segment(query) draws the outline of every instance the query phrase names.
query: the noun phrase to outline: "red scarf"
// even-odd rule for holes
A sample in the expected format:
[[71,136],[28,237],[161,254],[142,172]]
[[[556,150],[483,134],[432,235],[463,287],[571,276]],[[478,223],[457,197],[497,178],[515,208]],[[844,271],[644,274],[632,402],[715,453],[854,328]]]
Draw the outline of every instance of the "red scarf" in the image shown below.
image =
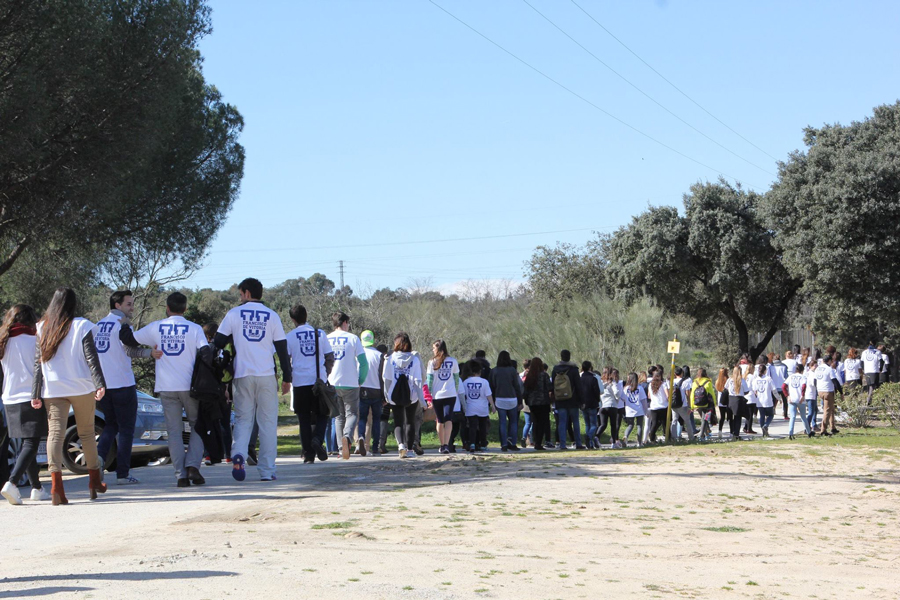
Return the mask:
[[21,335],[29,335],[36,336],[36,328],[32,326],[28,326],[20,323],[13,323],[9,328],[9,338],[15,337]]

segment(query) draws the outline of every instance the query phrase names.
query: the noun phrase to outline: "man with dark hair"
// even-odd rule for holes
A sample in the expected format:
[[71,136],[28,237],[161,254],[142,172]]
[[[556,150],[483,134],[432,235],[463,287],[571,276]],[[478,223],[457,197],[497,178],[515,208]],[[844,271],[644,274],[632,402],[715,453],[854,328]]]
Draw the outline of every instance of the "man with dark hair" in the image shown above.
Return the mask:
[[[565,349],[560,352],[561,361],[553,369],[551,373],[551,380],[554,388],[551,394],[558,412],[558,422],[560,449],[564,450],[568,449],[566,443],[567,424],[572,423],[573,427],[574,441],[577,449],[585,449],[581,444],[580,425],[578,411],[581,401],[581,389],[578,365],[572,361],[570,351]],[[560,378],[567,378],[567,382]]]
[[481,377],[489,381],[491,373],[491,365],[489,361],[486,357],[486,352],[483,350],[476,350],[473,360],[477,361],[482,367],[481,372]]
[[[192,378],[196,359],[202,360],[212,365],[213,353],[201,326],[185,319],[183,315],[187,307],[187,297],[179,292],[174,292],[166,298],[166,319],[153,322],[134,333],[132,340],[123,341],[146,345],[160,350],[156,365],[156,381],[155,390],[158,394],[164,411],[170,455],[175,472],[177,488],[187,487],[191,484],[201,485],[206,482],[199,470],[203,458],[204,444],[195,427],[199,415],[200,401],[190,396]],[[191,429],[188,447],[185,451],[182,437],[183,429],[182,414],[186,414]]]
[[335,312],[332,317],[334,331],[327,336],[334,353],[335,365],[329,376],[329,381],[336,389],[338,394],[340,413],[335,419],[336,434],[340,435],[341,452],[342,458],[346,460],[350,458],[351,444],[356,441],[358,455],[366,456],[365,440],[357,432],[359,409],[360,387],[366,379],[369,366],[361,340],[350,332],[350,317],[342,312]]
[[276,476],[278,397],[276,372],[273,355],[277,354],[282,371],[281,393],[286,394],[291,390],[292,371],[285,333],[279,315],[262,303],[263,285],[257,280],[249,277],[239,284],[241,304],[228,312],[220,325],[215,337],[215,346],[220,349],[233,342],[236,355],[233,385],[235,421],[232,448],[232,475],[236,481],[244,481],[246,474],[244,468],[255,417],[259,428],[260,448],[256,465],[262,481],[274,481]]
[[293,389],[292,408],[298,417],[300,437],[305,464],[314,464],[316,457],[321,461],[327,460],[327,453],[324,446],[327,423],[330,416],[320,410],[318,400],[313,391],[317,379],[325,380],[332,370],[334,362],[334,354],[324,331],[314,328],[307,323],[307,311],[304,306],[298,304],[290,309],[290,315],[296,327],[287,336],[287,349],[291,360]]
[[138,484],[138,480],[130,474],[132,447],[138,403],[136,385],[131,362],[132,358],[147,358],[154,354],[162,354],[157,349],[135,348],[123,344],[119,336],[124,325],[130,333],[129,323],[134,310],[133,293],[129,290],[119,290],[110,295],[110,313],[94,326],[93,335],[101,367],[108,386],[106,393],[98,405],[104,416],[104,427],[98,440],[98,451],[101,462],[101,476],[113,442],[116,441],[116,469],[117,483],[121,485]]

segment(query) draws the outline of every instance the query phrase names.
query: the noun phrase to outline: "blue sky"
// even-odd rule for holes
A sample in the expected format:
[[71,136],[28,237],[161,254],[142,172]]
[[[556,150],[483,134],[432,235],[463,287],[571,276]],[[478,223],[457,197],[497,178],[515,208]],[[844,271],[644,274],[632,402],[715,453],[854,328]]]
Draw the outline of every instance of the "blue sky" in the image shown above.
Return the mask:
[[[411,279],[429,279],[445,289],[464,279],[522,279],[522,265],[537,244],[584,243],[598,231],[613,231],[650,204],[681,205],[681,195],[697,180],[715,180],[720,174],[763,192],[774,180],[777,159],[802,146],[802,127],[864,119],[875,105],[896,102],[900,55],[896,2],[752,2],[631,0],[627,1],[574,0],[608,30],[696,102],[750,142],[743,140],[669,85],[568,0],[527,0],[531,5],[634,85],[627,83],[569,39],[522,0],[434,0],[446,10],[592,104],[583,101],[510,56],[426,0],[304,0],[257,3],[220,0],[212,3],[214,32],[201,43],[205,75],[244,116],[246,123],[241,141],[248,152],[240,196],[212,247],[205,266],[186,285],[223,288],[252,275],[269,285],[319,271],[338,281],[338,260],[345,261],[345,282],[358,291],[406,285]],[[635,87],[719,144],[714,143],[658,106]],[[599,108],[678,152],[673,152],[610,117]]]

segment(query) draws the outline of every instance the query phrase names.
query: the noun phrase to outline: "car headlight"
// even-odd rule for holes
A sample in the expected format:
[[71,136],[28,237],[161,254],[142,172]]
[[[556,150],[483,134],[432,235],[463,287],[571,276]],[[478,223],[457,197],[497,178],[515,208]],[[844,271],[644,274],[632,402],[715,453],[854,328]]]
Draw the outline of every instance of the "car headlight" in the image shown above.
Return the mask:
[[142,413],[157,414],[163,414],[164,412],[162,404],[157,402],[142,401],[138,403],[138,412]]

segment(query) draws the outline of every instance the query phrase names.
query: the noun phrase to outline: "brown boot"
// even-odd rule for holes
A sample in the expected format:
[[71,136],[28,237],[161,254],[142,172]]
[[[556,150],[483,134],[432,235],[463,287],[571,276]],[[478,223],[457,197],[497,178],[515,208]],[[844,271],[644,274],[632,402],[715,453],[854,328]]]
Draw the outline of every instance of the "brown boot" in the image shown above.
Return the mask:
[[61,472],[51,472],[51,481],[52,485],[51,492],[52,505],[63,505],[68,504],[68,502],[64,492],[63,481]]
[[98,493],[105,493],[107,490],[107,485],[101,481],[101,477],[99,469],[89,469],[89,485],[90,499],[95,501]]

